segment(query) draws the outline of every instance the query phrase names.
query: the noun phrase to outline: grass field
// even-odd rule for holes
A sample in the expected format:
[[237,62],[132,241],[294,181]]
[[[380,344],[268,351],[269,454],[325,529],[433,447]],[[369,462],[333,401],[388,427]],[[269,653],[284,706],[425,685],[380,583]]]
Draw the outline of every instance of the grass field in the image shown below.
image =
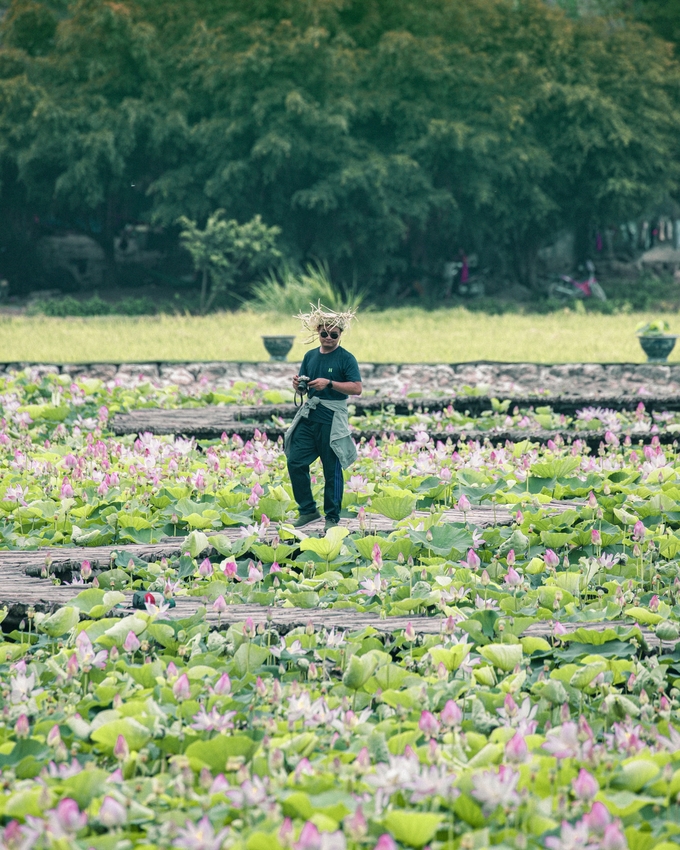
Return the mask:
[[[604,316],[567,311],[545,315],[487,315],[456,309],[428,312],[415,308],[363,314],[345,340],[345,344],[362,362],[456,362],[476,360],[558,362],[643,362],[645,357],[634,334],[637,323],[658,317],[641,313]],[[297,340],[288,360],[300,360],[305,350],[297,321],[272,315],[248,313],[223,313],[200,317],[183,316],[63,318],[29,317],[0,317],[0,362],[74,362],[192,360],[230,360],[255,361],[268,359],[259,335],[280,333],[297,334]],[[672,354],[670,360],[680,361],[680,346]]]

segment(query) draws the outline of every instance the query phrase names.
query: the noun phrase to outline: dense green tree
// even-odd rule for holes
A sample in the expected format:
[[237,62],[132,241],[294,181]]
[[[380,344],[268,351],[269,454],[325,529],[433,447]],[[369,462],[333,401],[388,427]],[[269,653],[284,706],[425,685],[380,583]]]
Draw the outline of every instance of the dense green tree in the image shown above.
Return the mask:
[[440,279],[442,263],[464,250],[486,249],[526,283],[535,284],[537,249],[560,228],[568,225],[584,235],[594,223],[616,222],[675,189],[678,178],[677,138],[680,127],[678,66],[670,49],[644,26],[599,3],[565,9],[542,0],[314,0],[174,0],[160,4],[155,0],[12,0],[0,28],[0,164],[4,210],[45,212],[93,220],[110,257],[114,235],[125,222],[146,218],[173,228],[180,215],[202,224],[219,208],[236,221],[262,220],[281,229],[281,247],[293,261],[326,260],[333,275],[394,294],[415,278]]

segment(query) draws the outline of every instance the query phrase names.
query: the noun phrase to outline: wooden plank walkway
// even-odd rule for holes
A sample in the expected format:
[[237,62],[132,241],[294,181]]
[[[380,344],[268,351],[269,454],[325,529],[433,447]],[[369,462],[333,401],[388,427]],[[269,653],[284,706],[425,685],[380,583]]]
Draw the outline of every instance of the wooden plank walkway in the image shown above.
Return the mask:
[[[88,560],[94,570],[108,569],[111,563],[121,554],[147,561],[158,560],[163,557],[169,558],[181,554],[185,537],[170,537],[156,544],[115,544],[98,547],[46,547],[34,550],[10,550],[0,551],[0,605],[3,600],[7,581],[13,581],[15,576],[29,576],[40,577],[47,571],[49,575],[58,577],[80,569],[81,561]],[[507,506],[479,505],[464,513],[456,509],[444,511],[442,518],[443,523],[462,524],[482,528],[498,525],[509,525],[512,521],[512,514]],[[394,529],[395,523],[380,514],[367,514],[365,532],[371,534],[380,532],[388,533]],[[320,536],[323,532],[324,519],[319,519],[301,529],[308,536]],[[560,513],[574,507],[576,503],[552,501],[543,507],[553,513]],[[215,531],[233,541],[243,536],[241,526]],[[359,519],[341,519],[341,525],[348,527],[351,532],[360,531]],[[264,537],[265,542],[279,533],[279,525],[272,522]],[[425,518],[430,514],[418,510],[415,516]]]
[[[204,440],[219,439],[224,433],[228,436],[238,435],[245,440],[257,439],[263,434],[272,441],[284,436],[287,426],[271,420],[271,414],[265,418],[266,406],[241,409],[242,419],[236,418],[236,409],[232,407],[211,407],[175,410],[145,409],[117,415],[112,419],[112,430],[118,436],[148,432],[159,435],[177,434]],[[488,441],[495,445],[503,445],[507,442],[516,443],[526,440],[543,445],[559,439],[571,444],[578,440],[595,450],[605,441],[607,430],[538,429],[520,428],[486,430],[457,428],[452,430],[427,431],[431,440],[443,442]],[[414,429],[402,430],[380,428],[355,431],[355,438],[367,440],[393,436],[402,442],[413,442],[418,434]],[[634,442],[649,443],[654,436],[663,444],[671,444],[679,438],[677,432],[660,428],[656,434],[640,433],[624,429],[618,434],[622,440],[628,433]],[[246,409],[257,413],[257,421],[244,421]],[[289,419],[294,408],[290,404]]]
[[[444,630],[446,618],[441,615],[433,616],[412,615],[381,618],[378,614],[357,612],[350,610],[282,608],[267,608],[257,605],[230,604],[225,613],[219,616],[212,610],[212,606],[195,597],[178,597],[174,608],[163,614],[163,619],[181,619],[190,617],[200,611],[211,628],[226,628],[251,618],[255,626],[272,627],[281,634],[310,623],[316,628],[355,632],[371,627],[382,633],[402,631],[410,623],[418,635],[441,634]],[[16,626],[31,606],[37,611],[50,612],[66,604],[83,588],[71,585],[55,586],[43,580],[24,577],[13,593],[5,591],[3,602],[10,609],[6,623]],[[599,623],[564,623],[567,633],[581,628],[598,631],[619,626],[631,628],[636,624],[629,620],[618,620]],[[673,651],[680,640],[661,642],[651,630],[641,627],[643,638],[651,650]],[[523,634],[548,639],[552,637],[552,623],[538,623],[529,627]],[[131,606],[132,593],[126,591],[127,605],[117,610],[119,614],[130,614],[133,610]]]
[[[194,433],[198,431],[214,433],[232,428],[236,422],[258,423],[271,423],[273,416],[291,420],[297,408],[292,404],[280,404],[208,406],[196,408],[170,410],[147,408],[116,415],[111,422],[116,434],[135,434],[145,430],[154,433]],[[680,410],[680,396],[655,397],[623,396],[510,396],[504,395],[503,400],[509,400],[511,408],[516,406],[521,409],[550,406],[556,414],[572,415],[582,408],[595,407],[616,410],[634,410],[642,401],[648,411]],[[434,412],[449,408],[475,416],[493,408],[492,398],[485,396],[463,396],[408,398],[374,397],[353,399],[352,403],[358,415],[390,408],[398,415],[406,415],[418,410]]]

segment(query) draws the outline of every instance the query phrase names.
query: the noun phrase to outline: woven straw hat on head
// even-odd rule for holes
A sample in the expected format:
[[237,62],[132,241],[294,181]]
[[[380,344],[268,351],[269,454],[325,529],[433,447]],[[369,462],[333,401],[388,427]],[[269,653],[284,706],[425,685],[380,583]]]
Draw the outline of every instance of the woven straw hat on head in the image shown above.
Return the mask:
[[344,331],[348,329],[352,321],[355,317],[355,311],[337,312],[323,306],[320,301],[315,305],[310,303],[311,311],[307,313],[300,313],[295,317],[301,321],[303,330],[307,331],[309,335],[305,342],[307,344],[314,342],[319,329],[324,328],[328,330],[338,329]]

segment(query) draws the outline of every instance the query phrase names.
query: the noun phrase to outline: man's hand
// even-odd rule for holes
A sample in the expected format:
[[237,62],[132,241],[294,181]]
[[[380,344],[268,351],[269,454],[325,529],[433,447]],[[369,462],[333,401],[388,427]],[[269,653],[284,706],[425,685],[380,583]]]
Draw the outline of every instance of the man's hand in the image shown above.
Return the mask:
[[316,378],[308,383],[308,386],[318,392],[319,392],[325,389],[332,383],[331,380],[324,378]]
[[293,376],[292,383],[294,391],[297,392],[298,388],[299,380],[299,375],[297,374]]

